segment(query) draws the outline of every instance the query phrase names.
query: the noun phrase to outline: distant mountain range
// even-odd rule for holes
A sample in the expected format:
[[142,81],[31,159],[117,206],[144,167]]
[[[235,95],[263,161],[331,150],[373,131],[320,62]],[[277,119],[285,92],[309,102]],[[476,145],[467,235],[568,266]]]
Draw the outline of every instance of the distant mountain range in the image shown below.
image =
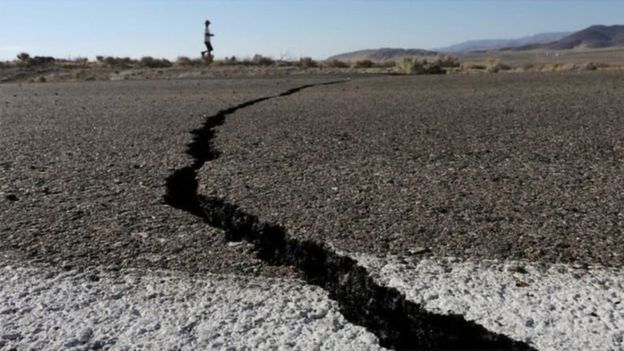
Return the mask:
[[331,60],[352,61],[368,59],[374,61],[396,60],[402,57],[427,56],[433,56],[442,53],[455,53],[459,54],[477,51],[518,51],[539,49],[548,50],[564,50],[580,48],[592,49],[624,46],[624,25],[614,25],[610,26],[600,25],[595,25],[576,32],[561,32],[543,33],[516,39],[500,39],[472,40],[445,47],[432,50],[388,48],[361,50],[332,56],[327,59]]
[[595,25],[568,35],[558,40],[547,43],[536,43],[513,47],[509,47],[502,50],[518,51],[525,50],[541,49],[552,50],[564,50],[580,48],[594,49],[603,48],[624,46],[624,25],[615,25],[609,26],[599,25]]
[[518,47],[527,45],[536,44],[548,43],[556,41],[568,36],[571,32],[552,32],[550,33],[542,33],[515,39],[495,39],[473,40],[463,42],[445,47],[434,49],[436,51],[447,53],[464,53],[474,51],[488,51],[506,48]]

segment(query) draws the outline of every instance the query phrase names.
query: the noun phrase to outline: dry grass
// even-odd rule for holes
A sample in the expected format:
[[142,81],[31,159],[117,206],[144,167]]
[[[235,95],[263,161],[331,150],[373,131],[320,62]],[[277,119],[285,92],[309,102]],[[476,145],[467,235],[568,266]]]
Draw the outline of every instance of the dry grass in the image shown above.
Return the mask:
[[311,68],[318,67],[318,63],[310,57],[304,57],[300,58],[297,65],[301,68]]
[[174,61],[147,56],[138,60],[127,57],[97,56],[95,62],[85,58],[61,59],[44,56],[32,56],[27,53],[21,53],[13,60],[0,62],[0,82],[48,82],[63,81],[135,79],[200,77],[211,76],[254,76],[268,74],[319,73],[324,71],[336,73],[347,72],[364,74],[377,73],[428,74],[459,73],[541,72],[591,71],[596,70],[624,70],[624,59],[621,64],[598,61],[574,62],[545,62],[514,60],[508,62],[497,55],[479,57],[479,60],[466,60],[462,62],[456,57],[447,55],[433,58],[406,58],[396,61],[391,60],[377,62],[370,60],[358,60],[352,63],[336,60],[318,62],[309,57],[302,57],[296,61],[276,60],[270,57],[257,54],[250,58],[239,59],[234,56],[212,61],[199,58],[180,56]]
[[343,61],[337,60],[328,60],[330,61],[325,61],[322,63],[322,67],[331,68],[348,68],[349,66],[349,64]]

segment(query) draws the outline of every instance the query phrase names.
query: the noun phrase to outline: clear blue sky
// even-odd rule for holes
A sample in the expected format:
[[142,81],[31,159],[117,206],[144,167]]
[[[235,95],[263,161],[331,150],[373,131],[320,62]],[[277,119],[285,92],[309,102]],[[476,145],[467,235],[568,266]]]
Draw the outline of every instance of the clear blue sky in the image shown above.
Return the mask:
[[388,0],[384,1],[366,0],[214,0],[210,1],[178,0],[108,0],[104,1],[54,0],[0,0],[0,59],[12,59],[20,50],[36,55],[67,57],[105,55],[140,57],[145,55],[172,58],[182,55],[196,57],[203,48],[203,22],[207,17],[213,24],[215,55],[219,57],[234,55],[244,57],[259,53],[276,57],[297,58],[303,56],[322,58],[342,52],[368,48],[388,47],[427,48],[439,47],[470,39],[499,38],[513,38],[542,32],[578,30],[593,24],[624,24],[624,1],[536,0],[462,0],[448,1]]

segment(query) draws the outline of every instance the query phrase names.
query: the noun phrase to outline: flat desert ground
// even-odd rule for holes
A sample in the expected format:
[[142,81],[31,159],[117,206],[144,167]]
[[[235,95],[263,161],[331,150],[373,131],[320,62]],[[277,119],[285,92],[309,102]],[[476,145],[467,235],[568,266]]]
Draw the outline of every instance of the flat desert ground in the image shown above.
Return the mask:
[[[493,345],[504,348],[550,350],[615,350],[624,348],[624,281],[622,277],[624,214],[624,72],[592,72],[468,74],[435,76],[317,75],[290,77],[90,82],[0,85],[0,349],[110,349],[366,349],[422,347]],[[392,319],[409,321],[410,328],[395,325]]]

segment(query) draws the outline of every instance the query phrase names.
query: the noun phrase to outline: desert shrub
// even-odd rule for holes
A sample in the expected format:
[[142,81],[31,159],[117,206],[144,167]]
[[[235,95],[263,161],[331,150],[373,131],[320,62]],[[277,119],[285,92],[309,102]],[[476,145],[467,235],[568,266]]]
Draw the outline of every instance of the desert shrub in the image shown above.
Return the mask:
[[252,59],[252,63],[256,65],[265,66],[269,66],[274,64],[275,62],[272,58],[260,55],[261,54],[255,54]]
[[140,59],[139,64],[141,67],[154,68],[163,68],[170,67],[172,66],[171,62],[166,59],[162,58],[163,59],[156,59],[150,56],[145,56]]
[[194,64],[194,63],[189,57],[183,56],[179,56],[176,60],[175,65],[178,66],[193,66]]
[[373,61],[367,59],[365,60],[358,60],[354,62],[352,62],[351,67],[352,68],[371,68],[375,65]]
[[440,63],[436,61],[432,62],[428,62],[426,59],[422,59],[405,57],[399,61],[398,66],[400,72],[407,74],[442,74],[446,72],[442,67]]
[[391,68],[396,67],[397,63],[397,62],[392,60],[388,60],[381,63],[380,66],[384,68]]
[[243,62],[239,62],[237,58],[234,56],[230,56],[232,57],[226,57],[222,59],[216,60],[213,61],[213,64],[217,66],[233,66],[239,64],[253,64],[249,61]]
[[553,71],[578,71],[589,70],[593,71],[598,69],[598,65],[597,65],[593,63],[590,62],[586,63],[580,63],[582,64],[576,63],[575,63],[554,64],[551,69]]
[[129,57],[121,57],[118,62],[121,64],[119,65],[125,65],[129,66],[134,64],[138,64],[139,63],[135,60],[134,60]]
[[224,60],[225,63],[229,65],[233,65],[237,64],[238,60],[237,60],[236,56],[232,56],[230,57],[226,57]]
[[211,65],[214,61],[214,57],[215,58],[213,54],[207,54],[201,57],[201,59],[203,64]]
[[277,66],[282,67],[288,67],[299,66],[299,62],[297,61],[281,60],[277,60],[279,61],[276,61]]
[[435,62],[427,63],[425,59],[425,70],[424,74],[445,74],[446,70],[439,64],[441,63]]
[[73,73],[73,78],[76,80],[86,81],[90,81],[95,80],[95,76],[87,71],[82,69],[78,70]]
[[36,56],[32,57],[27,53],[21,53],[17,55],[18,63],[19,65],[38,66],[46,65],[54,63],[57,60],[53,57],[49,56]]
[[88,58],[81,57],[77,57],[71,60],[73,64],[80,66],[87,66],[88,64]]
[[398,62],[398,67],[401,72],[407,74],[420,74],[424,73],[424,66],[423,61],[419,60],[415,58],[404,57]]
[[478,63],[466,63],[468,64],[463,64],[461,67],[466,70],[486,70],[487,68],[488,67],[484,64]]
[[349,66],[348,64],[343,61],[338,60],[334,59],[334,60],[325,61],[323,64],[323,66],[331,68],[348,68]]
[[297,64],[300,68],[309,68],[318,67],[318,63],[310,57],[304,57],[300,58]]
[[438,56],[435,60],[436,63],[440,65],[440,67],[447,68],[453,68],[460,67],[461,64],[459,60],[456,56],[450,55],[444,55],[442,56]]
[[593,63],[593,64],[596,68],[597,69],[607,69],[611,67],[611,65],[607,63],[601,62],[599,63]]
[[137,63],[136,61],[128,57],[118,57],[106,56],[103,61],[108,65],[112,67],[128,68]]
[[492,59],[494,58],[487,60],[487,64],[486,68],[487,72],[493,73],[497,73],[501,71],[506,71],[511,69],[512,68],[508,65],[500,61],[500,59]]
[[553,67],[553,71],[573,71],[581,69],[581,68],[578,64],[572,63],[566,63],[564,64],[555,64]]
[[97,55],[96,57],[96,61],[102,63],[104,63],[105,57],[101,55]]
[[39,66],[40,65],[44,65],[51,64],[55,62],[55,58],[54,57],[46,56],[35,56],[30,59],[30,64],[33,65]]
[[25,52],[24,52],[17,54],[17,59],[23,64],[29,64],[31,58],[29,54]]

